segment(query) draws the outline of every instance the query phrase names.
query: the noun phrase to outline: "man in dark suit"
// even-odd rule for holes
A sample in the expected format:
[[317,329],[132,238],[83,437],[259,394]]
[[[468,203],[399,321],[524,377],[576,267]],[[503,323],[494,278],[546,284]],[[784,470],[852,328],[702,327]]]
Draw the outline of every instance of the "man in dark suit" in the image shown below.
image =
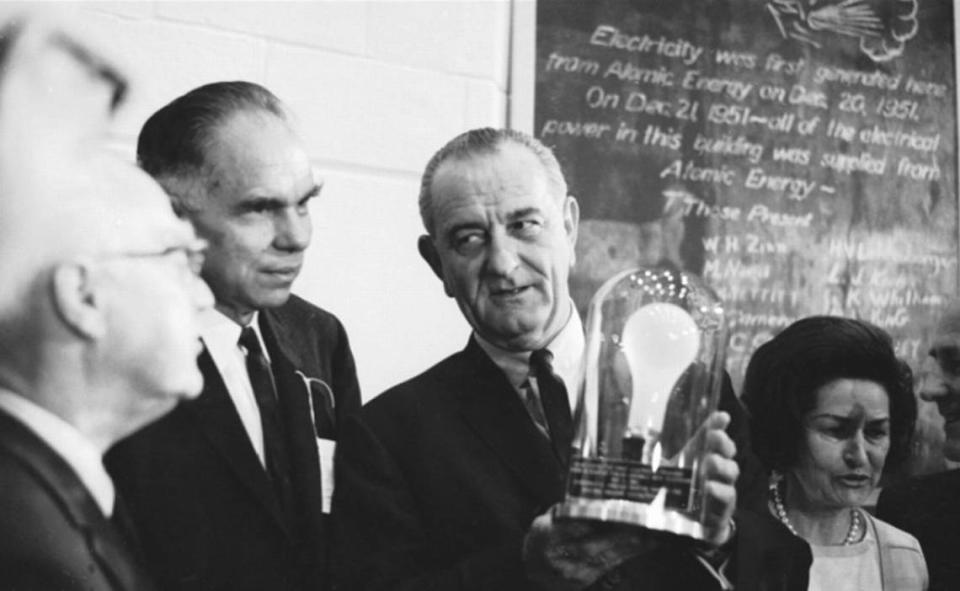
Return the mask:
[[179,398],[197,396],[203,383],[197,364],[200,311],[214,303],[209,290],[188,264],[203,248],[189,224],[177,219],[160,187],[136,167],[110,156],[100,147],[108,121],[123,94],[124,79],[101,55],[59,25],[29,18],[2,24],[4,70],[0,84],[0,274],[4,280],[0,296],[0,590],[142,591],[155,588],[138,561],[136,545],[102,462],[103,453],[116,441],[172,409]]
[[[942,591],[960,589],[960,562],[957,558],[957,550],[960,546],[960,470],[955,469],[918,477],[883,489],[876,508],[878,517],[915,536],[920,543],[929,570],[931,591]],[[948,306],[940,320],[927,358],[921,368],[920,395],[923,400],[936,403],[944,421],[944,455],[948,461],[960,462],[960,302],[955,301]]]
[[[734,445],[723,431],[730,417],[719,412],[708,421],[707,507],[704,531],[709,544],[699,549],[632,528],[552,520],[548,509],[562,499],[572,425],[566,385],[574,384],[584,345],[583,329],[568,293],[567,278],[573,260],[578,218],[577,200],[567,195],[565,181],[553,154],[535,139],[516,131],[479,129],[454,137],[428,164],[421,183],[420,210],[428,234],[420,238],[419,251],[474,329],[466,348],[414,378],[385,392],[363,408],[362,419],[350,419],[342,430],[334,508],[338,577],[345,589],[467,590],[581,589],[593,583],[613,587],[642,581],[650,567],[720,589],[730,584],[724,577],[737,569],[742,582],[754,573],[792,574],[805,589],[809,552],[795,560],[769,560],[758,551],[743,562],[730,557],[737,472]],[[658,557],[647,565],[632,563],[640,571],[616,569],[635,556]],[[739,528],[753,531],[752,520]]]
[[201,274],[215,294],[215,308],[202,329],[204,349],[199,362],[206,382],[199,399],[180,405],[168,417],[115,447],[106,464],[125,496],[140,532],[147,561],[165,589],[230,590],[326,588],[327,582],[327,516],[333,485],[333,449],[341,421],[359,408],[359,391],[353,359],[344,329],[334,316],[289,293],[312,235],[308,203],[322,188],[280,102],[266,89],[248,82],[222,82],[199,87],[158,110],[145,124],[138,141],[139,164],[165,187],[176,208],[210,244]]

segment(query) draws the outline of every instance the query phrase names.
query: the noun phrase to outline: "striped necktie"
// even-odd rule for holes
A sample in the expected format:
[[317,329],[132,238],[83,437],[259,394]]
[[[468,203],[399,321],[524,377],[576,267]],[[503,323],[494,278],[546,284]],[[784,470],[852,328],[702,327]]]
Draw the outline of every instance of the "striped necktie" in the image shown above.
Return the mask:
[[246,366],[254,395],[258,406],[263,434],[264,451],[267,473],[275,492],[282,511],[288,514],[293,510],[293,496],[286,441],[284,436],[277,395],[269,362],[263,352],[257,335],[253,328],[248,326],[243,328],[239,342],[246,355]]
[[536,378],[541,401],[546,418],[553,448],[557,457],[566,468],[568,463],[570,450],[573,438],[573,428],[571,412],[566,389],[561,379],[554,373],[552,365],[553,355],[548,349],[540,349],[532,353],[530,359],[531,372]]

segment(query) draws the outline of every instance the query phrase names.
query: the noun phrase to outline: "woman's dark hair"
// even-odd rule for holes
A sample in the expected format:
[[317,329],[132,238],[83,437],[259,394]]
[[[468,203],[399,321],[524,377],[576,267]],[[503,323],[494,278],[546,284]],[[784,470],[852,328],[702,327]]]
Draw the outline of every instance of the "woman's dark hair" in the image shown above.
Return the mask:
[[887,457],[887,468],[894,468],[908,456],[917,414],[917,406],[913,391],[912,373],[909,367],[895,355],[890,337],[884,330],[864,321],[832,316],[813,316],[796,321],[771,340],[757,349],[749,362],[743,388],[742,399],[749,412],[752,443],[755,452],[768,470],[784,471],[796,466],[803,436],[803,417],[816,406],[816,391],[827,383],[840,379],[863,379],[879,384],[888,393],[890,414],[890,447]]

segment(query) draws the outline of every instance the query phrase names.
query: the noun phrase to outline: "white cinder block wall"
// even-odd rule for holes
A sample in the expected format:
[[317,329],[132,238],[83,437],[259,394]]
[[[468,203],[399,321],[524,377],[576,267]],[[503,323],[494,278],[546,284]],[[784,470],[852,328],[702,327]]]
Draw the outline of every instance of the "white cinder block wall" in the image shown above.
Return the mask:
[[443,295],[442,286],[416,252],[416,238],[422,233],[416,201],[421,170],[433,152],[452,136],[473,126],[505,126],[511,9],[508,0],[342,1],[304,2],[86,2],[79,7],[84,27],[95,39],[118,54],[133,76],[132,96],[117,123],[115,145],[132,159],[139,127],[152,112],[175,97],[199,85],[217,80],[244,79],[264,84],[293,109],[311,156],[326,180],[322,196],[313,203],[314,239],[294,292],[340,316],[351,338],[365,400],[418,372],[464,345],[470,330],[452,300]]

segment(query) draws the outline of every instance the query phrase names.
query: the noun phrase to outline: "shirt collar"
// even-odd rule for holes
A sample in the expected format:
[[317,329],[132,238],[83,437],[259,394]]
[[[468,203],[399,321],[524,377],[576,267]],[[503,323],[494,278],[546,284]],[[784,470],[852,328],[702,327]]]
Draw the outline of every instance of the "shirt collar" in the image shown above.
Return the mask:
[[44,408],[25,398],[8,390],[0,389],[0,408],[33,432],[51,448],[70,466],[106,517],[112,515],[115,499],[115,491],[114,486],[103,465],[101,451],[85,436],[72,425]]
[[[224,359],[229,355],[235,354],[243,327],[221,312],[213,308],[209,308],[202,314],[201,323],[201,337],[219,367]],[[259,312],[255,311],[248,326],[253,328],[258,337],[265,356],[270,360],[259,325]]]
[[[546,346],[553,356],[553,369],[563,380],[569,392],[574,393],[579,386],[579,375],[584,347],[584,338],[582,322],[571,299],[569,317],[561,330]],[[529,358],[532,351],[508,351],[496,346],[474,331],[474,336],[478,344],[491,359],[506,375],[508,380],[515,389],[520,389],[529,376]]]

